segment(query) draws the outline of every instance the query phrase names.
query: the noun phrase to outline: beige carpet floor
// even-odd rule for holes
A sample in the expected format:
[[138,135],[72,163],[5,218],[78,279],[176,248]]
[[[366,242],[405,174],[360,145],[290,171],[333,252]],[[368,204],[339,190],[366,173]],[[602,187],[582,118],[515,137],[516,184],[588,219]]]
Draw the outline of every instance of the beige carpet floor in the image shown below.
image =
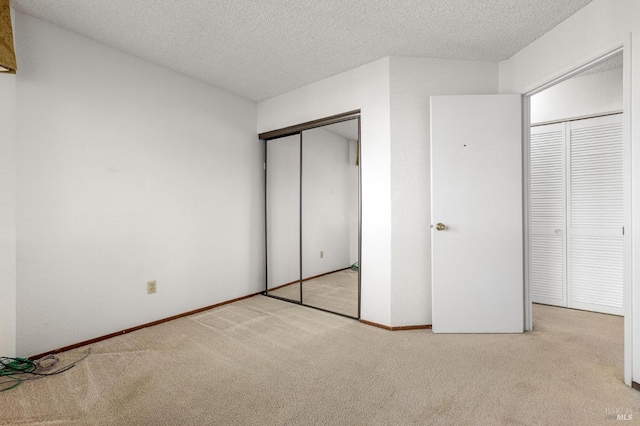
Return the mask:
[[[358,317],[358,272],[348,269],[329,274],[302,282],[303,290],[302,296],[304,304],[349,316],[356,318]],[[269,294],[282,298],[299,301],[300,299],[300,284],[292,284],[269,292]]]
[[[70,371],[58,376],[26,383],[0,395],[0,425],[531,425],[597,425],[618,424],[611,416],[615,410],[632,410],[634,422],[640,421],[640,394],[622,383],[622,317],[534,305],[534,332],[514,335],[434,335],[430,330],[388,331],[327,313],[262,296],[258,296],[201,313],[124,335],[92,345],[92,354]],[[62,364],[82,356],[87,349],[80,348],[60,355]]]

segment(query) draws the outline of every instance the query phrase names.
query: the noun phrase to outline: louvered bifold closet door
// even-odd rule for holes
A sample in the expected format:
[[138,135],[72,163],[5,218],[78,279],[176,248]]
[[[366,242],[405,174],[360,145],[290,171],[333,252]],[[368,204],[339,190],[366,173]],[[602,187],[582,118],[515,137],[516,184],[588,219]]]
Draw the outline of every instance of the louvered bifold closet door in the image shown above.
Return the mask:
[[569,183],[569,234],[568,238],[569,264],[568,276],[569,282],[568,307],[623,315],[623,258],[624,252],[623,231],[624,219],[623,196],[623,147],[622,114],[570,122]]
[[530,292],[532,302],[563,306],[567,306],[566,293],[566,276],[565,211],[566,207],[565,164],[565,123],[532,127],[531,131],[530,170]]

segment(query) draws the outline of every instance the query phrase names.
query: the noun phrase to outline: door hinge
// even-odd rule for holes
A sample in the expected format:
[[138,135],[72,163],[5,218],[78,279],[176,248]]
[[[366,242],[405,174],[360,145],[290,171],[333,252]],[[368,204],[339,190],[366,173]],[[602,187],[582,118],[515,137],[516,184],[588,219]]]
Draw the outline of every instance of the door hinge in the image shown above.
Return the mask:
[[625,234],[625,230],[623,225],[622,227],[622,234],[624,237]]

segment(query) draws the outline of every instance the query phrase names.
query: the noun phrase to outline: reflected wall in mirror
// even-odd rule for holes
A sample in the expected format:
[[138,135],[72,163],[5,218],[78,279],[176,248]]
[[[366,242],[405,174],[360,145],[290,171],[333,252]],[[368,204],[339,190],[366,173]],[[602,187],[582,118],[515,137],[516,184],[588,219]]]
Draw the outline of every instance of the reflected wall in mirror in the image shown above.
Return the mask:
[[359,168],[357,159],[358,153],[358,118],[302,131],[301,235],[302,247],[302,303],[311,306],[357,318],[359,301],[358,275],[359,247]]
[[267,295],[301,302],[300,271],[300,134],[290,136],[266,140],[266,228],[267,256]]

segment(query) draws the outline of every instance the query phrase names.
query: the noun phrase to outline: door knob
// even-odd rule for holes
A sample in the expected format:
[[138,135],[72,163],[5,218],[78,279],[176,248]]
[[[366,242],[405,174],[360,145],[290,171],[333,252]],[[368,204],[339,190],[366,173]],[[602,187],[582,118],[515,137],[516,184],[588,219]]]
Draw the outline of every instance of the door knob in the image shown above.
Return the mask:
[[436,228],[438,231],[442,231],[446,229],[446,226],[442,223],[438,223],[436,224]]

